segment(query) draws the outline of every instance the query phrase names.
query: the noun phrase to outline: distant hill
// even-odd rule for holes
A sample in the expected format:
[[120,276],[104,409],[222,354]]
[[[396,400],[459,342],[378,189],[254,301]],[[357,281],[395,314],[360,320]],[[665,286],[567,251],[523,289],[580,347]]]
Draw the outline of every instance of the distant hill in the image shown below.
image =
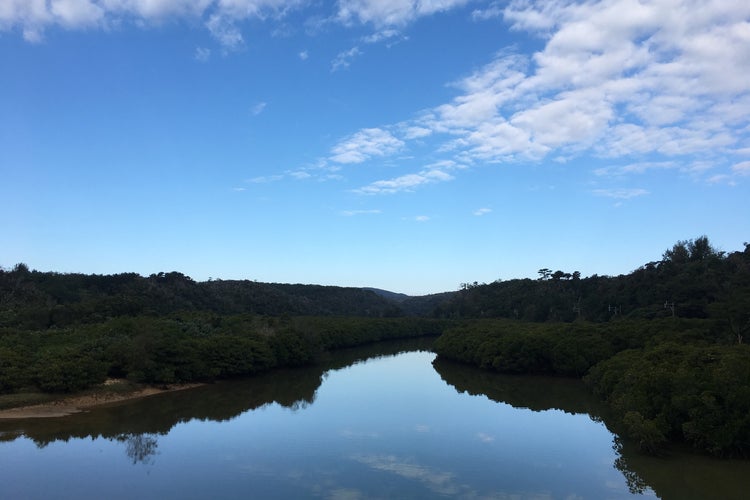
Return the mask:
[[370,291],[398,305],[404,315],[426,317],[435,315],[436,311],[439,311],[441,306],[450,307],[451,299],[459,292],[447,292],[418,296],[412,296],[408,295],[375,288],[363,288]]
[[434,316],[440,312],[442,306],[447,306],[459,292],[455,291],[419,296],[412,296],[398,304],[404,314],[411,316],[430,317]]
[[364,287],[363,290],[371,291],[378,295],[396,303],[400,303],[412,297],[409,295],[376,288]]
[[25,325],[27,329],[95,322],[116,316],[157,315],[191,311],[211,312],[217,314],[253,314],[271,316],[346,316],[379,317],[417,316],[444,318],[506,318],[537,322],[586,320],[600,322],[622,317],[651,319],[666,316],[726,319],[740,337],[750,332],[750,243],[741,251],[726,253],[713,248],[705,236],[692,240],[679,242],[665,252],[662,260],[648,263],[626,275],[581,277],[579,273],[539,269],[539,279],[519,279],[483,284],[466,284],[461,290],[421,296],[412,296],[380,289],[296,284],[267,283],[245,280],[217,280],[197,282],[179,272],[159,273],[144,277],[135,273],[92,275],[33,271],[22,263],[9,270],[0,268],[0,327]]
[[[579,272],[570,273],[541,268],[538,279],[517,279],[486,284],[469,284],[442,302],[432,312],[435,317],[450,318],[505,318],[536,322],[560,321],[569,322],[580,319],[598,322],[604,322],[625,317],[649,319],[672,316],[686,318],[712,318],[726,320],[740,336],[750,332],[750,243],[741,251],[727,253],[714,249],[705,236],[692,240],[679,242],[664,252],[661,260],[645,264],[627,275],[581,277]],[[400,305],[405,311],[409,310],[408,301]]]
[[160,273],[145,277],[132,273],[109,275],[69,274],[33,271],[23,264],[18,264],[10,271],[0,269],[0,326],[21,326],[27,328],[61,327],[76,323],[91,323],[118,316],[159,315],[193,311],[210,312],[217,314],[257,314],[262,315],[396,317],[404,314],[397,302],[365,289],[314,285],[266,283],[244,280],[218,280],[198,282],[178,272]]

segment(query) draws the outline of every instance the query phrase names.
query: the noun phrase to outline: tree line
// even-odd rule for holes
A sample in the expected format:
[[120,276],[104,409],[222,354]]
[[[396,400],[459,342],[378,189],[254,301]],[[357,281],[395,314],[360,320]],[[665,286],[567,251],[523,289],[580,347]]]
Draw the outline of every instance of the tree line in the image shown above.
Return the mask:
[[433,311],[434,316],[448,318],[504,318],[535,322],[568,322],[583,320],[600,323],[624,318],[633,319],[655,319],[667,317],[698,318],[712,318],[725,321],[735,339],[740,341],[750,328],[750,244],[746,243],[743,251],[725,253],[714,248],[705,235],[692,240],[680,241],[663,253],[662,259],[645,264],[627,275],[581,277],[579,272],[566,273],[545,268],[539,269],[539,279],[499,280],[489,284],[463,284],[460,290],[441,301]]
[[34,390],[49,392],[66,392],[79,391],[103,382],[109,377],[122,378],[149,384],[164,384],[212,380],[259,373],[277,367],[289,367],[315,363],[325,351],[389,339],[437,335],[444,329],[441,321],[421,318],[315,317],[271,317],[252,315],[219,316],[210,313],[190,312],[163,316],[124,316],[67,328],[56,328],[30,331],[26,330],[0,329],[0,393]]

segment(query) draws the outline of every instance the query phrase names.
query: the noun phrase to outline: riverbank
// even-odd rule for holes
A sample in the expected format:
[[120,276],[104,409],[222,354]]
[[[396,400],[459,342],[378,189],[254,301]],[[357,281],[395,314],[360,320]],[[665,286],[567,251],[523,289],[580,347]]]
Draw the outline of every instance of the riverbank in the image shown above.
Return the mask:
[[165,385],[159,387],[133,383],[122,379],[109,379],[105,383],[81,393],[56,398],[40,403],[28,404],[29,401],[48,396],[43,394],[29,394],[24,398],[15,397],[11,399],[7,396],[0,396],[0,419],[22,419],[63,417],[82,412],[94,407],[127,401],[155,395],[198,387],[202,383],[176,384]]

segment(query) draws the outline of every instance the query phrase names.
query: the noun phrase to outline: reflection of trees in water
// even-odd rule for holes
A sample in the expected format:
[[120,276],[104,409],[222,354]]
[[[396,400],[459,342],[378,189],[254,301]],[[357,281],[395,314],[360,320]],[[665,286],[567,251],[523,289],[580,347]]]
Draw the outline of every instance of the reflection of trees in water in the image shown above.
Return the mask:
[[226,421],[248,411],[275,403],[295,411],[305,409],[314,403],[317,390],[329,370],[337,370],[377,356],[389,356],[414,350],[429,350],[434,338],[428,337],[375,343],[359,347],[342,349],[323,354],[317,365],[274,370],[253,376],[201,387],[191,390],[163,394],[157,397],[135,400],[126,404],[99,408],[60,419],[0,420],[0,442],[12,441],[25,434],[41,449],[51,442],[88,438],[104,438],[126,442],[129,437],[139,435],[150,437],[167,434],[176,423],[194,420]]
[[634,451],[630,448],[623,449],[623,443],[606,419],[606,408],[577,380],[557,377],[506,375],[438,358],[433,363],[433,367],[445,382],[454,387],[458,393],[465,392],[472,395],[483,395],[494,401],[510,405],[516,408],[527,408],[533,411],[541,411],[556,409],[573,414],[585,413],[595,422],[602,423],[614,436],[613,448],[617,455],[614,466],[624,477],[631,493],[642,495],[651,487],[639,473],[635,471],[631,464]]
[[125,434],[117,437],[118,441],[126,443],[126,455],[132,460],[133,464],[141,463],[148,464],[153,464],[153,459],[157,453],[158,442],[156,434]]
[[613,449],[618,455],[614,463],[614,468],[621,472],[625,479],[629,490],[631,494],[636,494],[640,495],[644,494],[649,485],[636,471],[631,468],[626,457],[623,453],[623,447],[621,439],[617,436],[615,436],[613,442]]

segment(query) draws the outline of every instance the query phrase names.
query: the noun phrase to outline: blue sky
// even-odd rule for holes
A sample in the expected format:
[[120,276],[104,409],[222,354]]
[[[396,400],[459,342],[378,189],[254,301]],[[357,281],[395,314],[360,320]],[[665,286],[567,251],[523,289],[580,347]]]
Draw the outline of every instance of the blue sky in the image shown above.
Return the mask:
[[677,241],[705,234],[720,250],[739,251],[750,236],[750,3],[743,0],[566,1],[366,0],[313,1],[233,0],[0,0],[0,261],[6,269],[21,261],[38,270],[96,273],[181,271],[197,280],[212,278],[377,287],[416,295],[454,290],[463,282],[532,277],[543,267],[586,275],[626,273],[659,257]]

